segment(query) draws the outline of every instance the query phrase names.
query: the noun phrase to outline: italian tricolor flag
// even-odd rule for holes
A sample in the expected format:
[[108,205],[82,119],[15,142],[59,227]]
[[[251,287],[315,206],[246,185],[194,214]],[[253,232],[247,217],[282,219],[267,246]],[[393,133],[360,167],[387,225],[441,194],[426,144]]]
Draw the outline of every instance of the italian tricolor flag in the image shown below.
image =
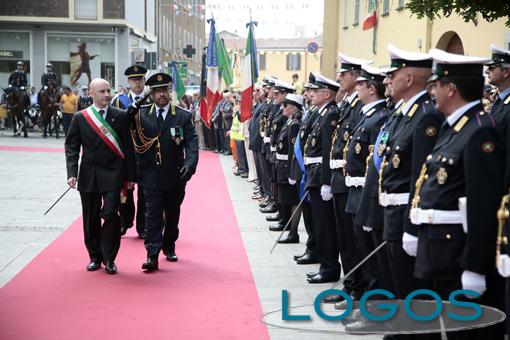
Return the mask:
[[122,149],[120,139],[116,132],[104,119],[101,114],[99,114],[94,106],[91,106],[81,112],[87,122],[96,133],[106,144],[119,158],[124,159],[124,155]]
[[242,82],[241,105],[241,113],[240,120],[243,122],[251,118],[252,113],[253,97],[254,84],[257,80],[258,76],[257,57],[256,44],[253,30],[256,23],[252,21],[247,25],[249,29],[243,66],[243,78]]

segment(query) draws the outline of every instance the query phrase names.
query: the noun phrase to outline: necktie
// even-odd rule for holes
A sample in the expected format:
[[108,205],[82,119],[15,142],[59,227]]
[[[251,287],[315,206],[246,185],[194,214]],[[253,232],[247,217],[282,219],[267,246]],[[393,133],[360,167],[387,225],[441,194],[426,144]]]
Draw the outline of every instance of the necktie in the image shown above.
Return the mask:
[[99,114],[103,117],[104,120],[106,117],[106,115],[104,110],[99,110]]
[[163,125],[164,121],[163,116],[164,109],[162,108],[158,110],[158,115],[157,119],[158,129],[161,130],[162,130]]

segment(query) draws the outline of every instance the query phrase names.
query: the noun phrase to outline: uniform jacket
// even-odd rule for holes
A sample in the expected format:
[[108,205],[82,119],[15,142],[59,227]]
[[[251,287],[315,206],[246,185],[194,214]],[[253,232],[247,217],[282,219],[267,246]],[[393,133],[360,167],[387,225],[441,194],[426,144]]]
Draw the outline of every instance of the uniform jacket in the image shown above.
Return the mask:
[[322,157],[322,163],[306,165],[308,176],[305,184],[305,188],[316,187],[320,187],[323,185],[330,185],[331,181],[331,170],[329,165],[332,135],[338,121],[340,113],[335,101],[334,100],[319,109],[315,123],[307,139],[304,149],[304,156],[309,158]]
[[[430,153],[438,137],[438,132],[444,119],[444,115],[436,111],[435,106],[428,93],[424,93],[416,99],[413,104],[409,103],[410,108],[401,118],[393,133],[388,140],[385,157],[387,164],[382,174],[382,192],[391,193],[410,193],[409,202],[414,194],[414,184],[418,178],[421,167],[427,157]],[[387,240],[401,240],[403,229],[413,235],[417,234],[410,222],[407,211],[406,216],[395,216],[396,221],[388,216],[383,236]]]
[[[304,147],[307,139],[314,125],[318,115],[318,108],[314,106],[310,106],[308,114],[305,117],[300,124],[299,134],[300,138],[300,145],[301,155],[304,156]],[[290,178],[299,182],[301,179],[303,174],[298,162],[293,152],[293,156],[291,161]]]
[[58,79],[57,74],[54,72],[46,72],[48,73],[43,73],[41,76],[41,84],[43,87],[48,85],[48,83],[50,83],[54,86],[52,87],[56,87],[60,85]]
[[294,151],[294,145],[296,141],[296,138],[299,132],[299,120],[296,118],[289,118],[283,126],[278,136],[277,141],[277,149],[276,153],[283,155],[288,155],[288,160],[277,160],[276,162],[277,184],[288,184],[288,179],[290,176],[290,163],[292,159]]
[[27,74],[23,71],[14,70],[9,77],[8,82],[9,85],[20,87],[27,87],[28,82],[27,78]]
[[[130,137],[126,112],[109,106],[107,110],[106,120],[109,124],[117,133],[121,141],[125,158],[124,160],[120,159],[105,143],[96,133],[85,119],[81,110],[74,114],[69,129],[65,144],[66,161],[68,178],[77,177],[78,181],[78,190],[83,192],[94,193],[103,193],[113,191],[120,190],[125,181],[135,181],[135,170],[134,155],[132,147],[132,142]],[[81,162],[78,167],[78,162],[80,155],[82,149]]]
[[461,224],[422,224],[418,227],[419,237],[415,274],[420,278],[436,280],[458,279],[463,269],[486,275],[496,274],[495,262],[497,227],[496,215],[503,188],[504,166],[504,146],[488,114],[484,114],[482,105],[478,104],[466,112],[451,126],[445,122],[440,137],[426,161],[427,175],[419,193],[420,198],[418,207],[422,209],[449,210],[459,210],[458,198],[467,197],[467,233],[464,232]]
[[[140,122],[145,136],[152,138],[159,135],[159,139],[161,158],[160,164],[157,157],[157,141],[144,153],[136,153],[137,174],[138,182],[141,186],[155,190],[166,190],[178,188],[184,186],[186,183],[180,179],[180,171],[183,166],[188,166],[194,174],[198,161],[198,140],[190,112],[186,110],[176,106],[173,114],[171,105],[169,109],[161,131],[158,129],[157,118],[157,109],[155,105],[150,104],[141,106],[139,113]],[[131,130],[136,130],[136,116],[132,118]],[[137,145],[140,140],[136,140]]]
[[262,138],[260,132],[260,118],[262,109],[265,107],[265,102],[258,102],[252,109],[253,114],[251,120],[249,127],[249,149],[255,152],[260,152],[262,147]]

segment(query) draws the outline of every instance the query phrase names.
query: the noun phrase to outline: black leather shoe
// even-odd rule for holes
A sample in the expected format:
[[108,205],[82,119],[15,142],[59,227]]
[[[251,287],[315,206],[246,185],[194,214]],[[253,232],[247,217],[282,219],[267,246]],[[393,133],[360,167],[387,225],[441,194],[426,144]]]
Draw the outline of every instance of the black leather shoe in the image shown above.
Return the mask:
[[[348,303],[347,305],[347,301],[343,299],[342,301],[335,303],[334,308],[338,310],[343,310],[347,309]],[[359,300],[354,300],[356,299],[352,296],[351,295],[351,300],[353,300],[353,308],[358,308],[359,306]]]
[[244,172],[240,174],[240,177],[243,178],[248,178],[248,176],[249,176],[247,172]]
[[147,259],[145,263],[143,263],[142,268],[144,270],[147,272],[151,272],[157,270],[159,265],[158,262],[157,255],[155,256],[151,256],[147,257]]
[[308,254],[306,250],[303,254],[298,255],[294,255],[293,258],[296,262],[299,258],[300,258],[306,255],[307,254]]
[[292,244],[299,243],[299,235],[297,235],[293,237],[286,236],[288,237],[284,238],[283,238],[278,241],[278,243],[285,244]]
[[268,205],[272,202],[268,199],[265,200],[260,202],[259,205],[260,208],[264,208],[268,206]]
[[310,272],[306,274],[307,278],[310,278],[315,276],[319,274],[319,272]]
[[266,221],[272,222],[275,221],[279,221],[280,219],[279,213],[276,213],[278,214],[267,216],[266,217]]
[[261,212],[264,213],[274,213],[278,211],[278,210],[275,204],[270,204],[265,207],[260,209]]
[[128,228],[122,227],[121,227],[120,231],[120,235],[123,236],[126,234]]
[[101,262],[99,261],[92,260],[87,266],[87,271],[95,271],[101,268]]
[[277,232],[282,231],[283,231],[285,226],[280,224],[276,225],[270,225],[269,227],[269,231]]
[[106,273],[111,274],[116,274],[117,272],[117,268],[114,262],[112,261],[107,261],[105,265],[105,269]]
[[334,282],[338,281],[339,278],[337,277],[329,276],[318,273],[318,274],[310,278],[308,278],[308,283],[313,284],[318,284],[323,283]]
[[[341,295],[331,295],[326,297],[325,297],[322,302],[327,303],[337,303],[341,302],[345,300],[343,296]],[[345,287],[341,290],[343,291],[349,295],[350,295],[349,291],[347,291]]]
[[176,256],[175,252],[169,252],[167,253],[166,254],[166,260],[172,262],[176,262],[178,261],[178,257]]
[[305,254],[305,255],[301,257],[296,260],[296,263],[300,265],[310,264],[314,264],[319,263],[319,261],[317,257],[312,255],[308,253]]

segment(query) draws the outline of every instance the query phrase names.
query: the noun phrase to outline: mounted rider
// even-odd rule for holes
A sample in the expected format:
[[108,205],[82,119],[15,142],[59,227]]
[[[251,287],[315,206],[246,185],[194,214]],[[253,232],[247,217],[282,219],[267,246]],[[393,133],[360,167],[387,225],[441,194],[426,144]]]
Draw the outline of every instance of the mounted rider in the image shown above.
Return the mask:
[[23,90],[26,88],[28,83],[26,71],[25,73],[24,68],[24,64],[22,61],[18,61],[17,64],[17,69],[11,73],[9,77],[8,82],[9,87],[12,87],[17,88]]
[[53,87],[54,88],[56,88],[61,85],[58,79],[58,75],[53,71],[53,66],[51,63],[47,63],[46,66],[46,73],[41,74],[41,86],[45,91],[50,83]]

